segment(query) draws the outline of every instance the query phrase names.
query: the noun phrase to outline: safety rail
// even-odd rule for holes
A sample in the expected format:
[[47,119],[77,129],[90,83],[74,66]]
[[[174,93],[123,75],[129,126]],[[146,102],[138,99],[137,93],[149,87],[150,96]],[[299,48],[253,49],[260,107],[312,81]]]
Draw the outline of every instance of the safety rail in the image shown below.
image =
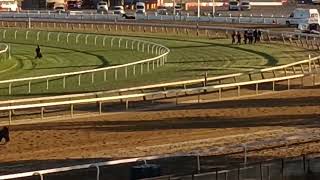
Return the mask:
[[115,96],[95,98],[84,99],[74,100],[55,102],[42,103],[32,104],[19,105],[9,106],[0,107],[0,111],[7,111],[9,114],[9,125],[12,124],[12,112],[15,110],[19,110],[37,108],[41,108],[41,119],[44,119],[44,111],[46,107],[52,107],[66,105],[70,105],[70,110],[71,110],[70,114],[72,119],[74,116],[74,105],[87,104],[98,103],[99,111],[98,109],[99,114],[102,114],[102,107],[103,103],[104,103],[116,100],[121,100],[119,101],[125,100],[126,104],[126,108],[127,110],[129,105],[129,101],[138,98],[145,98],[150,96],[152,97],[158,95],[164,95],[166,98],[168,94],[174,94],[175,97],[178,98],[179,94],[193,93],[200,94],[204,92],[215,91],[219,91],[219,101],[222,96],[222,92],[223,88],[227,88],[238,87],[238,96],[240,96],[240,92],[241,86],[253,85],[254,83],[256,86],[256,94],[258,94],[259,89],[258,85],[262,83],[273,82],[272,90],[274,91],[276,86],[275,82],[281,81],[288,80],[288,90],[290,87],[290,80],[293,79],[302,78],[307,74],[300,74],[281,77],[266,79],[245,82],[225,84],[209,86],[193,88],[183,89],[179,89],[169,90],[157,92],[144,93],[134,94]]
[[[274,91],[275,82],[287,80],[288,82],[288,89],[290,85],[289,83],[291,79],[303,78],[307,74],[298,74],[300,75],[285,76],[285,77],[266,79],[254,81],[237,83],[218,85],[204,87],[198,88],[194,88],[182,90],[172,90],[164,92],[138,94],[130,95],[117,96],[113,97],[97,98],[81,100],[66,101],[62,102],[48,103],[29,105],[24,105],[4,107],[0,107],[0,111],[9,111],[9,117],[11,122],[11,114],[12,110],[24,109],[33,108],[41,108],[41,112],[42,116],[44,107],[52,106],[65,105],[72,105],[80,103],[88,103],[99,102],[100,109],[101,111],[101,103],[109,100],[120,99],[126,99],[126,101],[131,98],[153,95],[172,93],[179,93],[192,92],[196,91],[197,92],[213,90],[219,91],[219,98],[221,98],[221,90],[224,88],[238,87],[238,91],[240,86],[244,86],[256,84],[257,88],[259,84],[263,83],[272,82],[273,84],[273,89]],[[41,176],[46,174],[69,171],[72,170],[87,169],[93,167],[97,167],[97,174],[99,171],[99,167],[102,166],[112,165],[116,164],[134,162],[135,162],[142,158],[131,158],[133,159],[118,160],[106,162],[97,163],[80,165],[43,170],[28,172],[21,173],[8,175],[4,175],[0,176],[0,179],[12,179],[37,175]],[[152,156],[143,158],[146,160],[158,159],[160,158],[169,157],[170,156]]]
[[[88,37],[93,36],[95,44],[96,45],[99,38],[101,39],[101,45],[105,47],[105,42],[107,38],[111,38],[111,47],[114,46],[114,41],[118,40],[117,47],[122,48],[120,47],[130,48],[131,50],[135,50],[147,53],[155,54],[156,57],[146,59],[130,63],[95,69],[81,71],[56,74],[40,76],[36,77],[31,77],[15,79],[7,80],[1,80],[0,84],[8,84],[8,94],[11,95],[12,93],[12,84],[19,82],[28,82],[28,92],[31,93],[31,87],[32,81],[38,80],[42,80],[46,81],[46,89],[49,90],[49,83],[50,79],[54,79],[61,78],[63,81],[63,88],[67,87],[66,86],[66,78],[72,76],[78,76],[78,86],[82,85],[81,84],[81,75],[87,74],[91,74],[91,80],[94,84],[95,73],[102,72],[104,77],[104,81],[106,81],[106,75],[107,71],[114,71],[114,77],[116,81],[118,77],[118,69],[124,69],[125,75],[127,79],[128,75],[128,68],[132,66],[134,75],[136,74],[135,70],[137,65],[140,65],[141,70],[145,66],[147,71],[153,70],[157,67],[163,66],[167,61],[167,56],[170,51],[170,49],[160,44],[143,40],[123,37],[114,37],[105,35],[83,34],[78,33],[74,36],[76,45],[80,36],[85,36],[85,43],[87,45]],[[17,34],[18,30],[13,30],[12,37],[8,37],[8,30],[4,29],[2,31],[2,36],[3,40],[17,40]],[[61,43],[61,34],[66,34],[66,42],[68,45],[70,34],[76,34],[74,33],[57,33],[56,41]],[[37,31],[37,36],[36,40],[38,41],[41,33],[46,33],[46,39],[49,40],[51,34],[56,32]],[[27,41],[29,32],[33,31],[25,31],[25,38]]]
[[[201,83],[204,86],[209,83],[213,81],[219,81],[230,78],[234,78],[242,76],[249,75],[249,77],[254,74],[259,74],[260,72],[262,77],[264,73],[272,72],[275,78],[275,71],[280,70],[285,76],[287,69],[292,68],[292,73],[297,73],[298,70],[293,67],[299,65],[300,73],[309,72],[313,69],[317,71],[318,65],[320,69],[320,56],[311,58],[309,55],[309,59],[304,60],[284,65],[258,70],[246,73],[238,73],[225,75],[214,77],[206,77],[199,79],[197,79],[182,81],[165,83],[150,85],[126,88],[114,90],[97,92],[77,94],[65,95],[45,97],[31,98],[14,100],[0,101],[0,105],[13,105],[19,103],[41,102],[46,101],[58,100],[74,98],[82,98],[92,96],[96,97],[103,95],[110,95],[113,93],[119,93],[119,94],[128,92],[133,91],[144,91],[150,89],[162,89],[165,91],[167,88],[179,86],[183,86],[184,89],[188,85],[192,85]],[[307,69],[301,66],[304,64],[307,64]],[[285,73],[283,73],[283,69]]]

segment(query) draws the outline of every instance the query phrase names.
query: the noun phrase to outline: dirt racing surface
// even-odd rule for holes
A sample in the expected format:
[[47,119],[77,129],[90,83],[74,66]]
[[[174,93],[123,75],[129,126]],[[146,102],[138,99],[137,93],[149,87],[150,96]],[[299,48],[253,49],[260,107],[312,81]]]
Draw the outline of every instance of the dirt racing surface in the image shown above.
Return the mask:
[[[281,146],[282,148],[252,152],[251,156],[261,159],[300,155],[320,151],[320,130],[319,126],[320,108],[320,87],[308,87],[304,89],[299,89],[238,100],[232,100],[220,102],[210,102],[190,105],[186,104],[174,107],[135,112],[117,113],[89,118],[76,119],[26,125],[18,125],[10,127],[11,131],[11,141],[7,144],[0,146],[0,160],[2,168],[17,169],[23,164],[33,164],[34,169],[36,162],[40,164],[38,168],[47,168],[47,164],[38,162],[56,162],[60,165],[80,164],[83,162],[145,156],[151,155],[174,154],[190,154],[213,155],[242,151],[243,143],[247,144],[249,150],[268,147]],[[295,143],[305,143],[293,148],[287,146]],[[5,174],[6,170],[0,173]]]

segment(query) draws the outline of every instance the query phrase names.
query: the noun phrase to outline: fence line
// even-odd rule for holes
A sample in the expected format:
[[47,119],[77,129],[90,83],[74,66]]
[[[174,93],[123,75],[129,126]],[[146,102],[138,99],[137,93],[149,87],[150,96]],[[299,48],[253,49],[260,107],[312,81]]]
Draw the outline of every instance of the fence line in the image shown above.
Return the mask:
[[[124,46],[124,43],[129,44],[127,43],[131,42],[132,46],[136,46],[137,51],[141,51],[145,53],[157,55],[155,57],[142,60],[135,62],[119,65],[114,66],[95,69],[73,72],[48,75],[33,77],[5,80],[0,81],[0,84],[8,84],[8,94],[11,95],[12,93],[12,87],[13,83],[22,82],[28,82],[29,93],[31,93],[31,87],[32,81],[39,80],[45,80],[47,85],[47,90],[49,87],[49,83],[50,79],[62,78],[63,82],[63,88],[67,87],[66,86],[66,78],[72,76],[78,76],[78,85],[81,86],[81,75],[87,74],[91,74],[93,84],[95,73],[103,72],[105,77],[107,71],[114,71],[115,79],[117,79],[118,73],[118,69],[124,69],[127,75],[128,73],[128,67],[134,68],[139,65],[142,66],[150,66],[150,63],[156,63],[158,68],[162,66],[167,62],[167,56],[170,52],[169,48],[159,44],[142,40],[135,39],[123,37],[112,37],[108,36],[87,34],[63,33],[58,33],[56,39],[57,42],[61,42],[61,34],[67,35],[66,39],[68,43],[70,34],[76,35],[75,38],[76,44],[78,44],[78,38],[82,36],[85,40],[86,44],[89,36],[93,36],[95,41],[94,41],[97,46],[97,39],[101,39],[104,47],[106,38],[111,38],[111,47],[115,46],[113,42],[116,38],[118,41],[118,46],[119,48]],[[48,42],[50,39],[50,35],[54,32],[37,31],[37,42],[39,39],[40,33],[47,33],[46,35]],[[8,30],[3,28],[2,32],[4,41],[10,39],[7,34]],[[17,34],[18,30],[14,30],[14,37],[11,37],[12,40],[17,41]],[[25,33],[25,40],[28,40],[29,33],[34,31],[27,30]],[[150,53],[149,51],[145,52],[146,47],[152,47],[152,51]],[[139,50],[139,46],[143,45],[143,50],[141,47]],[[106,78],[103,79],[106,81]],[[128,48],[127,46],[124,48]]]
[[[291,73],[295,74],[299,71],[300,73],[309,72],[309,73],[313,70],[317,70],[318,65],[320,69],[320,56],[317,57],[315,57],[300,61],[284,65],[268,68],[266,68],[259,70],[247,73],[238,73],[219,76],[215,77],[211,77],[182,81],[165,83],[150,85],[135,87],[119,89],[115,90],[87,93],[67,95],[58,96],[44,97],[24,99],[12,100],[4,101],[0,101],[0,105],[9,105],[7,104],[13,105],[17,103],[28,103],[38,101],[45,101],[75,98],[81,97],[82,98],[92,96],[104,95],[108,94],[117,93],[123,93],[131,91],[141,91],[149,89],[161,88],[164,90],[170,87],[177,86],[183,86],[184,89],[188,85],[192,85],[201,83],[204,87],[208,83],[212,81],[220,81],[224,79],[233,78],[240,77],[238,76],[248,75],[250,79],[253,74],[261,74],[262,77],[264,77],[263,73],[273,73],[275,78],[275,71],[278,70],[283,72],[281,73],[285,75],[289,74],[289,70],[291,70]],[[306,68],[301,65],[307,64],[307,71]],[[299,69],[295,68],[299,64]]]

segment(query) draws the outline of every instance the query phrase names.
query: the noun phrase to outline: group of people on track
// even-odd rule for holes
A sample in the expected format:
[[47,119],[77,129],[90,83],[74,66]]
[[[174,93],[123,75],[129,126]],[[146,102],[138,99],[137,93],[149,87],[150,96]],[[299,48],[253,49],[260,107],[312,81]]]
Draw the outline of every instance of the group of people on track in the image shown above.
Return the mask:
[[245,44],[253,44],[259,42],[261,38],[261,31],[256,29],[254,30],[246,30],[242,33],[239,31],[233,31],[231,35],[232,40],[232,44],[242,44],[242,43],[241,41],[243,36],[243,43]]

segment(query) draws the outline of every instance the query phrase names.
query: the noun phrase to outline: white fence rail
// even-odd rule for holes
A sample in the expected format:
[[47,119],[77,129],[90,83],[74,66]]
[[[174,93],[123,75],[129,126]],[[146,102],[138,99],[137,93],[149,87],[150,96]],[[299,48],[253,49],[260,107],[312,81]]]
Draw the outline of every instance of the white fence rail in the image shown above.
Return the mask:
[[10,46],[8,44],[0,43],[0,54],[1,60],[5,60],[4,61],[11,58],[10,50]]
[[[121,69],[123,69],[125,77],[126,79],[129,75],[128,72],[130,67],[134,70],[132,72],[134,76],[140,72],[136,72],[136,68],[137,66],[141,69],[140,73],[143,74],[144,72],[148,72],[164,65],[167,60],[167,56],[170,52],[169,48],[159,44],[142,40],[123,37],[116,37],[101,35],[84,34],[76,33],[60,33],[54,32],[36,31],[36,35],[36,39],[32,39],[39,43],[40,34],[45,34],[47,41],[55,41],[58,43],[64,43],[69,44],[72,38],[78,45],[80,37],[85,38],[85,44],[86,46],[89,37],[94,38],[94,45],[98,46],[99,45],[104,47],[106,44],[106,40],[109,39],[111,44],[109,46],[114,47],[136,50],[145,53],[155,55],[155,57],[142,60],[135,62],[119,65],[114,66],[95,69],[73,72],[40,76],[15,79],[7,80],[1,80],[0,84],[8,84],[8,94],[11,95],[14,83],[21,83],[26,82],[28,85],[28,92],[31,93],[32,89],[32,81],[41,80],[46,81],[46,89],[48,90],[50,86],[49,84],[50,80],[55,79],[63,79],[62,87],[66,89],[67,83],[66,78],[72,76],[78,76],[78,86],[82,85],[81,84],[81,76],[87,74],[91,74],[91,83],[95,83],[95,73],[102,72],[104,77],[104,81],[107,81],[106,77],[107,71],[113,71],[115,80],[117,80]],[[7,33],[11,30],[3,29],[1,38],[5,41],[9,39],[19,42],[17,38],[17,33],[19,33],[19,30],[14,30],[12,34]],[[25,40],[31,39],[30,37],[30,32],[35,32],[27,30],[28,31],[23,31]],[[57,33],[56,37],[52,37],[52,33]],[[143,72],[143,66],[145,69]]]
[[[272,16],[262,16],[264,15],[258,16],[232,16],[231,14],[227,16],[203,16],[199,17],[190,15],[165,15],[149,14],[147,15],[137,15],[135,20],[148,20],[171,21],[177,21],[200,22],[206,22],[229,23],[239,23],[262,24],[278,24],[285,25],[287,18],[282,16],[278,17]],[[38,19],[47,19],[72,20],[80,20],[101,21],[106,21],[125,20],[124,18],[118,15],[108,14],[78,14],[74,15],[65,13],[58,14],[60,13],[1,13],[0,16],[2,18],[12,18],[17,19],[22,18],[27,19],[25,18]]]

